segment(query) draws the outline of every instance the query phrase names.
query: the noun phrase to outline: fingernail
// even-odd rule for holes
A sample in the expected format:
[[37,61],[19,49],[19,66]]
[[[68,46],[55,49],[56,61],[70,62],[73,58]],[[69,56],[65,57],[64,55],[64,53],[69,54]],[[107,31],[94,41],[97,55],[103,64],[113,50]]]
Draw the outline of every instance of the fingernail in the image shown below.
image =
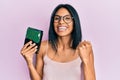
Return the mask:
[[34,46],[35,44],[36,43],[31,44]]
[[29,42],[32,43],[32,41]]
[[35,48],[38,48],[38,46],[35,46]]

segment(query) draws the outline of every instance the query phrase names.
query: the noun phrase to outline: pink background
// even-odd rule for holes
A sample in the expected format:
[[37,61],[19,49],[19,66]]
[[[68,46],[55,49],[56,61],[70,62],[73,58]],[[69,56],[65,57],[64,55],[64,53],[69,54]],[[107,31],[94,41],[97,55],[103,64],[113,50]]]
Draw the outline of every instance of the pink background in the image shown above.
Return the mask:
[[83,39],[89,40],[92,42],[94,51],[95,63],[96,75],[97,79],[95,80],[120,80],[120,35],[119,37],[120,31],[120,1],[118,0],[42,0],[44,1],[36,0],[0,0],[0,80],[30,80],[28,71],[25,60],[23,58],[20,54],[20,49],[22,48],[25,36],[25,32],[27,27],[29,26],[43,30],[44,30],[44,33],[43,40],[47,39],[47,36],[49,25],[50,16],[53,10],[58,4],[63,3],[68,3],[74,6],[79,14],[81,22],[83,35]]

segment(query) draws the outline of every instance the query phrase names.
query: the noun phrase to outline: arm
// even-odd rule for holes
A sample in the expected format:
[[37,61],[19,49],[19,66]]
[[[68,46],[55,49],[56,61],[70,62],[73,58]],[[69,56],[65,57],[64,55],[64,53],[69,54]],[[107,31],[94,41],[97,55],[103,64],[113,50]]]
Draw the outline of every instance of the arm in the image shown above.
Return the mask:
[[42,78],[41,78],[33,65],[34,64],[29,65],[28,67],[31,79],[32,80],[42,80]]
[[[36,76],[36,78],[38,73],[38,79],[32,79],[35,80],[42,80],[43,76],[43,65],[44,67],[43,57],[45,53],[47,42],[48,41],[43,41],[41,44],[39,51],[39,52],[36,56],[36,63],[35,68],[37,73]],[[35,74],[34,73],[34,75],[35,75]]]
[[79,52],[78,52],[80,57],[82,61],[82,65],[84,77],[84,80],[96,80],[95,72],[94,65],[94,59],[92,47],[90,42],[86,41],[81,42],[78,46],[78,48],[77,48]]
[[[39,49],[39,54],[36,55],[37,59],[36,57],[36,68],[34,67],[33,62],[33,56],[36,51],[37,51],[37,46],[36,48],[35,44],[33,44],[30,42],[28,42],[28,43],[24,45],[21,51],[21,53],[25,59],[26,60],[30,75],[31,79],[32,80],[42,80],[42,75],[41,77],[42,71],[40,71],[41,70],[42,70],[43,63],[42,56],[44,49],[42,46],[42,42],[41,44],[40,51]],[[39,72],[38,69],[38,67],[41,66],[39,69]],[[30,45],[29,47],[27,46]],[[39,61],[39,65],[38,63]]]
[[83,71],[84,75],[84,79],[87,80],[96,80],[95,74],[94,63],[93,55],[91,53],[90,59],[87,61],[82,63]]
[[40,52],[36,55],[36,64],[34,68],[33,64],[28,66],[28,67],[30,74],[31,80],[42,80],[42,76],[43,72],[42,73],[43,67],[43,63],[44,65],[42,55],[42,51],[38,51]]

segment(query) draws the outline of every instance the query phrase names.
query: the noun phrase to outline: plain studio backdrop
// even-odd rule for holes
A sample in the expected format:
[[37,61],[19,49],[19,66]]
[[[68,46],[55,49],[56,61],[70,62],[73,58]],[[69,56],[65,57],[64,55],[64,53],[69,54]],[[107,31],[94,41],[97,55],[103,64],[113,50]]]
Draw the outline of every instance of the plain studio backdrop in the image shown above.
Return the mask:
[[79,15],[81,23],[83,36],[83,40],[87,40],[91,41],[92,45],[93,45],[95,61],[95,67],[97,80],[120,80],[120,35],[119,37],[120,31],[120,0],[42,0],[0,0],[0,80],[30,80],[29,75],[25,60],[24,59],[20,54],[20,50],[22,47],[24,42],[26,30],[29,26],[40,29],[44,31],[43,40],[46,40],[48,37],[48,33],[50,17],[53,10],[58,4],[63,3],[67,3],[72,5],[77,11]]

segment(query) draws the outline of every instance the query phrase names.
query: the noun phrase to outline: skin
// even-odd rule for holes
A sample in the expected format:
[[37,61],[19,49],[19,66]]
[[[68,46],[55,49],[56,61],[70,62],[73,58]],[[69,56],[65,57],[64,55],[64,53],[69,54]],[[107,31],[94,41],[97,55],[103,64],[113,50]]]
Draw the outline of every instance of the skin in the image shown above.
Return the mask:
[[[48,43],[48,47],[47,52],[50,52],[46,54],[46,50],[47,41],[43,41],[41,44],[40,51],[39,49],[39,54],[36,55],[36,64],[34,68],[33,61],[33,55],[37,50],[37,46],[33,43],[32,45],[32,41],[29,42],[25,44],[21,50],[21,53],[24,58],[25,58],[30,74],[32,80],[42,80],[43,72],[42,74],[43,70],[43,66],[44,64],[43,59],[45,55],[46,55],[51,59],[58,62],[68,62],[78,58],[79,57],[81,58],[82,62],[83,71],[84,75],[84,80],[96,80],[95,76],[94,63],[94,59],[92,47],[91,43],[88,41],[84,41],[80,42],[76,49],[77,50],[72,49],[70,43],[71,45],[71,33],[73,29],[73,21],[72,21],[69,23],[68,24],[63,21],[63,19],[61,19],[58,23],[54,23],[54,27],[56,34],[57,32],[58,38],[58,49],[57,53],[53,50],[51,44]],[[58,10],[56,14],[57,15],[61,16],[70,15],[70,13],[64,8],[62,8]],[[65,26],[68,28],[65,30],[61,31],[57,28],[60,26]],[[28,46],[30,47],[27,47]]]

